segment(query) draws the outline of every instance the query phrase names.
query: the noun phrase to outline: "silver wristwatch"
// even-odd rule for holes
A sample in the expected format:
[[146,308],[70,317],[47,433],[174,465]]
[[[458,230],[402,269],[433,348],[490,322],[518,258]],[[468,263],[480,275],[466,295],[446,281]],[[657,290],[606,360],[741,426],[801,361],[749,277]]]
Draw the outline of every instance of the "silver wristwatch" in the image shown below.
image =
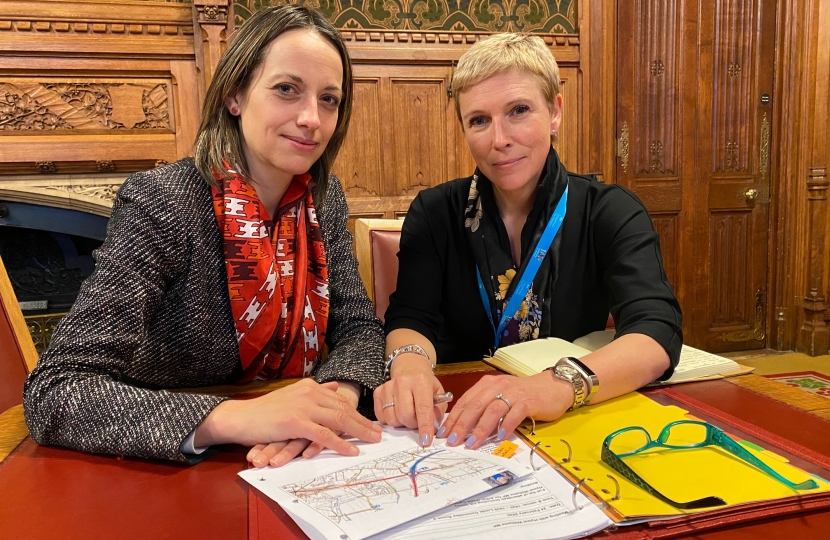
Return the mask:
[[584,405],[588,404],[599,388],[599,382],[597,376],[583,363],[579,360],[573,357],[566,357],[561,359],[553,366],[546,368],[551,370],[556,377],[571,383],[574,390],[574,401],[572,406],[567,410],[574,410]]
[[392,364],[397,357],[403,353],[416,353],[426,358],[431,363],[431,368],[434,372],[436,365],[430,358],[427,352],[420,346],[416,344],[410,344],[394,349],[387,357],[384,372],[384,380],[389,380]]

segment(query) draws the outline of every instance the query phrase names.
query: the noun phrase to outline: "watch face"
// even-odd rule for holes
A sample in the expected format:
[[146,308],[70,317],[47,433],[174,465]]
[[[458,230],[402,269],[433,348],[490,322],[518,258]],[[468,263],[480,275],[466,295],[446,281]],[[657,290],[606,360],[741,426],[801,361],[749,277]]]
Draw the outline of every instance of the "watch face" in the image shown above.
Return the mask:
[[571,366],[567,365],[559,365],[555,367],[555,374],[566,377],[569,379],[573,379],[575,377],[580,376],[577,370]]

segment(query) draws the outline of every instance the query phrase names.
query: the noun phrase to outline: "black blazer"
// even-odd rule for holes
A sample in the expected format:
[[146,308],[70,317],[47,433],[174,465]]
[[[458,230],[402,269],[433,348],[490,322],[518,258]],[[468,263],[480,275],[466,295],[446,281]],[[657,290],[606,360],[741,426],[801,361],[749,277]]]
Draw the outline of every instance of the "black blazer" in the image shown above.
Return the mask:
[[[182,460],[180,443],[224,397],[170,392],[158,389],[215,385],[234,381],[241,369],[229,299],[222,241],[212,207],[210,190],[190,158],[172,164],[128,177],[117,193],[103,246],[94,253],[96,269],[84,283],[74,306],[56,329],[50,347],[45,351],[24,386],[24,411],[30,434],[38,443],[59,445],[86,451]],[[383,383],[383,329],[365,292],[352,251],[352,238],[346,227],[348,210],[340,182],[332,176],[324,202],[317,212],[327,255],[330,286],[330,313],[326,338],[331,354],[315,373],[317,381],[352,380],[371,390]]]

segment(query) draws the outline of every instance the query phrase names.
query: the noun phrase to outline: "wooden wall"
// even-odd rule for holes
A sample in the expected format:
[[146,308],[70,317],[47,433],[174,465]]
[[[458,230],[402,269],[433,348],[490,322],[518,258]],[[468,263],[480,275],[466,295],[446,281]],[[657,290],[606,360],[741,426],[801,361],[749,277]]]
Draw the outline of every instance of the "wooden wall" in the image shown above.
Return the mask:
[[[579,30],[584,52],[580,64],[591,89],[586,140],[585,167],[602,171],[606,181],[623,183],[641,196],[652,214],[684,313],[685,342],[715,351],[761,347],[826,355],[828,348],[828,307],[830,255],[827,165],[830,157],[827,140],[830,51],[830,4],[817,0],[735,2],[729,0],[645,1],[639,0],[581,1]],[[762,103],[762,94],[769,94],[770,102]]]
[[[820,0],[629,0],[533,1],[525,3],[438,0],[427,10],[394,0],[382,3],[318,0],[313,3],[341,28],[354,61],[357,86],[353,125],[335,169],[344,184],[352,217],[402,217],[417,191],[473,171],[448,92],[455,60],[479,38],[495,31],[520,29],[541,34],[556,56],[562,72],[565,118],[557,148],[568,168],[628,186],[643,199],[661,236],[666,265],[684,309],[686,342],[715,351],[767,347],[821,354],[828,349],[827,308],[830,268],[830,211],[827,200],[830,41],[830,5]],[[119,176],[190,154],[205,86],[233,28],[268,0],[197,0],[185,2],[106,0],[6,0],[0,4],[0,197],[25,199],[26,182],[39,181],[30,191],[47,204],[72,206],[74,200],[108,203]]]

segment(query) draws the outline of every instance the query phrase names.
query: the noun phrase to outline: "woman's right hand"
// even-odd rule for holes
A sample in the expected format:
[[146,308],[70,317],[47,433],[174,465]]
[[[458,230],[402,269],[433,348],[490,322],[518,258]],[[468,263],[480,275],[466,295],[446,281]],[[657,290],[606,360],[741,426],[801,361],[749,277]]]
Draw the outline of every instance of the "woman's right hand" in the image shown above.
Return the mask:
[[253,447],[257,445],[284,444],[279,450],[286,448],[299,454],[311,441],[344,455],[355,456],[359,454],[358,447],[340,438],[335,432],[345,433],[365,442],[375,443],[380,441],[382,428],[360,415],[344,396],[337,393],[337,382],[331,382],[320,385],[310,379],[303,380],[260,397],[248,400],[229,400],[218,405],[197,428],[194,435],[194,445],[198,447],[219,444],[234,443]]

